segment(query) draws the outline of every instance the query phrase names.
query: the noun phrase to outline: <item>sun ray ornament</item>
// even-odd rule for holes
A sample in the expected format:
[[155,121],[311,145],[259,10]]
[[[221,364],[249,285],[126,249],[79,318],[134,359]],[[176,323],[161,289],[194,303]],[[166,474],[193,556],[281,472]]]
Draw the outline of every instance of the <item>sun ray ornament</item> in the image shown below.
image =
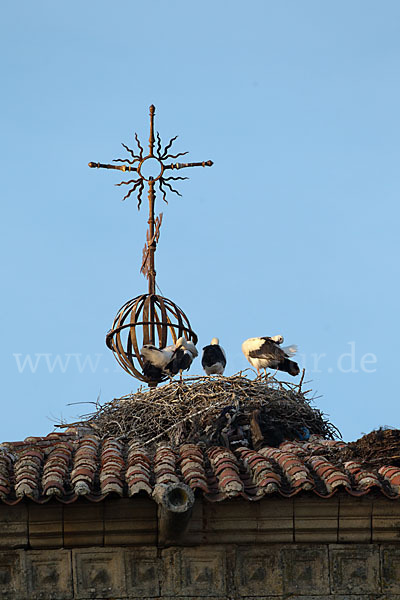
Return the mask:
[[148,228],[140,271],[148,280],[148,293],[137,296],[124,304],[116,315],[112,327],[106,336],[106,344],[113,352],[116,359],[124,370],[136,378],[147,383],[151,388],[169,377],[163,375],[158,381],[151,381],[141,372],[144,362],[139,349],[145,344],[152,344],[159,348],[164,348],[171,343],[175,344],[181,336],[197,344],[197,335],[191,328],[190,323],[186,315],[173,301],[156,294],[155,254],[160,234],[163,214],[155,218],[156,186],[161,193],[163,201],[167,202],[167,193],[171,192],[181,196],[180,192],[175,189],[173,182],[185,180],[187,177],[168,175],[169,171],[198,166],[213,166],[213,161],[183,163],[169,162],[187,154],[187,152],[172,154],[170,150],[177,136],[173,137],[163,149],[159,132],[154,137],[154,124],[155,106],[150,105],[150,124],[149,151],[146,155],[144,150],[136,133],[135,138],[138,149],[134,150],[122,143],[130,158],[112,160],[115,164],[105,164],[97,162],[90,162],[88,167],[112,169],[135,174],[131,179],[115,184],[119,186],[130,186],[123,199],[128,199],[134,191],[137,195],[138,209],[141,207],[143,191],[147,182],[148,188],[149,213]]

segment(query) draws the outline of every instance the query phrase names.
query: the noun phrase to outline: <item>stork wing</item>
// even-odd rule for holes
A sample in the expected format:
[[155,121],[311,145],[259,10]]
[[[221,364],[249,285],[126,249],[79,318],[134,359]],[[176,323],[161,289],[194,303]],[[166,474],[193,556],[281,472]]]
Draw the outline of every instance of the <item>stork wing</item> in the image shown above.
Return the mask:
[[267,337],[261,338],[265,341],[256,349],[249,351],[249,357],[254,358],[261,358],[281,360],[285,358],[285,354],[276,342]]

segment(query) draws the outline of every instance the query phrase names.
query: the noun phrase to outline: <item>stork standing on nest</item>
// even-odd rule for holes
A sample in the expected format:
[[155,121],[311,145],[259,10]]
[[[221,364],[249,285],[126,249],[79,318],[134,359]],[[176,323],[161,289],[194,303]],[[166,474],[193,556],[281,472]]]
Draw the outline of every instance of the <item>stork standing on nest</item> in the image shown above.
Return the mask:
[[297,350],[297,346],[293,345],[288,347],[280,347],[284,340],[280,334],[272,337],[264,337],[250,338],[243,342],[242,346],[242,350],[245,356],[251,365],[255,367],[260,377],[260,369],[272,368],[288,373],[293,376],[299,375],[300,370],[298,364],[290,359]]
[[194,359],[198,356],[198,352],[193,342],[182,337],[180,337],[177,341],[170,360],[163,370],[171,377],[175,376],[179,371],[182,379],[182,372],[189,369]]
[[152,381],[161,381],[164,374],[164,370],[171,360],[174,352],[174,346],[168,346],[162,349],[150,344],[146,344],[141,348],[140,353],[144,362],[142,370],[145,377]]
[[207,375],[217,374],[222,375],[224,371],[226,364],[226,356],[223,348],[219,344],[219,339],[214,337],[211,341],[210,345],[208,345],[203,348],[202,363],[203,368]]

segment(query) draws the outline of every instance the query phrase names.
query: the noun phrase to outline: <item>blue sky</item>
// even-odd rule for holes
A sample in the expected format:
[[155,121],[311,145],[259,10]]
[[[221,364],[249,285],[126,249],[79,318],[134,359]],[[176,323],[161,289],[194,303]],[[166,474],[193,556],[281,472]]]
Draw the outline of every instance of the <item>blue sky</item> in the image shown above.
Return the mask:
[[[167,207],[158,196],[156,210],[165,214],[157,256],[157,281],[164,294],[185,309],[198,336],[200,348],[218,335],[228,355],[227,375],[249,366],[241,352],[241,342],[251,336],[283,334],[287,342],[299,344],[300,360],[320,407],[350,441],[381,425],[398,426],[397,361],[399,273],[398,250],[400,128],[399,124],[400,4],[395,1],[274,1],[262,0],[190,3],[178,0],[112,5],[107,2],[65,4],[40,1],[4,5],[0,27],[2,93],[0,97],[2,218],[0,222],[2,267],[1,353],[3,402],[0,441],[47,434],[61,418],[72,420],[92,410],[93,404],[69,404],[110,400],[135,390],[138,383],[120,369],[103,341],[118,309],[130,298],[146,291],[146,282],[139,272],[147,222],[146,202],[139,214],[133,196],[124,203],[117,172],[90,170],[86,163],[126,157],[121,142],[134,146],[134,131],[147,144],[149,104],[156,105],[156,127],[165,142],[178,133],[175,151],[189,150],[188,160],[214,160],[212,169],[191,169],[190,180],[178,184],[183,198],[170,194]],[[192,365],[191,374],[201,374],[200,360]]]

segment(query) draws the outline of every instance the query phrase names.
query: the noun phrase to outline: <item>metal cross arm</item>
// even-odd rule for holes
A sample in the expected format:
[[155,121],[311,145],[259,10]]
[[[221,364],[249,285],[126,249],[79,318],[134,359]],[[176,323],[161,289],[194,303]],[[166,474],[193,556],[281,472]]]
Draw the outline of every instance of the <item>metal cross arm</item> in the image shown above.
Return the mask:
[[91,168],[101,168],[119,170],[126,172],[124,171],[133,171],[137,172],[137,168],[130,165],[124,165],[120,166],[116,165],[91,162],[87,165]]
[[210,160],[202,162],[182,163],[177,163],[173,164],[165,165],[164,169],[179,169],[189,167],[201,166],[203,167],[207,166],[211,167],[214,163]]

